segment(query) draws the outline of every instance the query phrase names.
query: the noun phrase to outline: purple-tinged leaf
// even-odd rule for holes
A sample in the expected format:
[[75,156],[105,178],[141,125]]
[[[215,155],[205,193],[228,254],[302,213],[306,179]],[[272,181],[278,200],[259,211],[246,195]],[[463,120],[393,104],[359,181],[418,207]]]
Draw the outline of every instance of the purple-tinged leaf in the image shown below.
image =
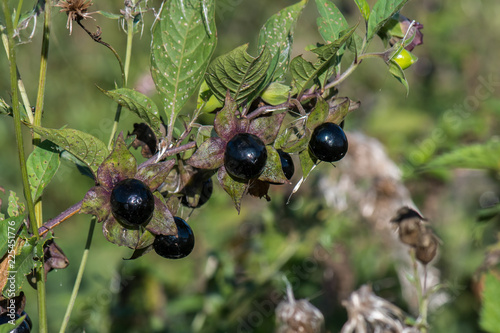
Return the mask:
[[264,115],[254,119],[251,121],[247,132],[257,136],[267,145],[273,143],[277,136],[282,123],[285,116],[287,112],[283,112],[279,113],[273,113]]
[[239,214],[241,206],[241,200],[247,189],[248,184],[234,179],[226,172],[225,167],[221,167],[218,172],[218,178],[219,182],[223,188],[229,195],[233,201],[233,202]]
[[214,129],[218,136],[228,142],[236,133],[238,129],[238,120],[236,116],[237,109],[237,105],[235,101],[230,97],[229,92],[226,96],[224,107],[218,112],[217,112],[214,123]]
[[137,163],[134,157],[127,148],[127,147],[123,139],[123,135],[121,133],[117,138],[114,150],[112,152],[101,165],[98,170],[97,176],[98,183],[106,188],[111,189],[119,182],[125,179],[134,178],[137,171]]
[[224,161],[224,154],[226,146],[226,142],[220,138],[210,138],[206,140],[186,162],[188,164],[194,167],[202,169],[216,169],[222,166]]
[[176,160],[168,160],[168,161],[151,164],[143,168],[139,168],[135,177],[136,179],[140,180],[146,184],[150,189],[153,192],[163,183],[174,165]]
[[145,226],[147,230],[156,235],[162,234],[163,235],[173,235],[177,234],[177,228],[173,217],[171,213],[167,207],[163,197],[157,192],[155,192],[155,208],[153,216],[149,223]]
[[270,146],[266,146],[267,152],[267,157],[266,164],[262,173],[258,178],[261,181],[279,184],[284,184],[289,182],[285,176],[282,169],[281,162],[279,154],[276,149]]
[[101,186],[94,186],[87,192],[82,202],[82,207],[79,213],[90,214],[96,216],[99,223],[107,219],[111,211],[110,198],[111,191]]

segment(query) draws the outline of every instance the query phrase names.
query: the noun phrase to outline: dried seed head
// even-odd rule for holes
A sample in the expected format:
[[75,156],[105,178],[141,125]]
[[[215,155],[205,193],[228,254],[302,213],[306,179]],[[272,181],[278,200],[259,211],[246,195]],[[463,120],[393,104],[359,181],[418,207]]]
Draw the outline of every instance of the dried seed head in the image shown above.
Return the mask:
[[90,18],[92,13],[88,13],[88,8],[93,5],[92,0],[61,0],[55,5],[61,8],[60,12],[66,12],[68,16],[67,24],[67,28],[69,29],[71,35],[72,29],[72,21],[79,21],[83,19]]
[[413,247],[417,246],[420,234],[423,227],[422,221],[426,220],[417,212],[413,209],[408,207],[401,207],[397,212],[395,217],[391,221],[392,223],[396,223],[398,226],[399,237],[401,242],[408,245]]
[[348,321],[344,324],[341,333],[375,332],[408,333],[416,333],[420,331],[412,326],[407,326],[405,322],[406,317],[401,309],[384,299],[375,295],[370,286],[364,285],[358,290],[353,292],[350,296],[348,300],[342,302],[342,305],[347,308],[348,316]]
[[286,280],[287,286],[287,300],[284,300],[279,303],[276,309],[276,314],[277,328],[276,333],[319,333],[323,332],[324,318],[322,313],[308,301],[304,299],[296,301],[293,294],[290,284]]
[[420,235],[416,249],[416,257],[421,263],[425,265],[432,261],[436,255],[439,242],[437,238],[430,229],[426,228]]

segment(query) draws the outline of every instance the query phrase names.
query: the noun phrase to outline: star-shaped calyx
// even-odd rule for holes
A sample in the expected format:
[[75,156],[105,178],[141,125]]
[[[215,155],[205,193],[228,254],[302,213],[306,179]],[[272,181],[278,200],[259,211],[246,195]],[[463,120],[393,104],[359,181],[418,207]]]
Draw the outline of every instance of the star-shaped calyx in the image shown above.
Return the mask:
[[[238,211],[242,196],[247,190],[250,194],[267,197],[267,189],[269,183],[280,184],[289,183],[283,172],[279,154],[273,146],[286,112],[276,113],[268,113],[255,118],[242,116],[235,101],[228,95],[225,100],[224,107],[216,114],[214,125],[215,136],[210,137],[201,144],[191,158],[187,160],[188,165],[201,169],[218,169],[218,180],[226,192],[231,196]],[[234,154],[240,155],[234,158]]]
[[[98,222],[103,222],[103,233],[107,240],[120,246],[126,246],[132,249],[136,250],[131,258],[135,258],[151,250],[155,235],[177,235],[177,230],[173,216],[167,207],[163,196],[156,190],[163,182],[176,162],[172,160],[151,164],[138,168],[136,160],[127,148],[121,133],[116,141],[114,149],[108,157],[99,167],[97,173],[97,184],[88,191],[83,199],[81,213],[96,215]],[[113,190],[117,184],[130,179],[141,181],[152,193],[154,202],[154,210],[150,219],[143,225],[134,226],[120,222],[112,212],[111,198]]]

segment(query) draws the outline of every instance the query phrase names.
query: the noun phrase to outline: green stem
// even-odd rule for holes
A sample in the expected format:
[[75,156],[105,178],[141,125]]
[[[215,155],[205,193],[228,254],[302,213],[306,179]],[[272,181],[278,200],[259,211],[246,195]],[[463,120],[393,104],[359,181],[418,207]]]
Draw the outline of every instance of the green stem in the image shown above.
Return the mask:
[[[13,35],[14,35],[14,28],[8,4],[8,0],[3,0],[2,5],[7,29],[10,69],[10,73],[12,97],[12,104],[16,141],[23,185],[24,193],[27,204],[30,223],[33,235],[39,240],[38,229],[29,181],[24,153],[24,145],[21,124],[21,118],[19,106],[19,99],[17,85],[17,75],[16,58]],[[46,307],[45,281],[43,270],[38,272],[37,277],[38,308],[39,314],[39,333],[47,333]]]
[[64,333],[66,329],[77,297],[88,258],[89,252],[91,245],[96,221],[95,217],[92,218],[88,233],[87,239],[85,247],[80,264],[75,283],[73,287],[71,297],[59,332]]
[[[128,16],[127,21],[127,41],[126,50],[125,65],[123,68],[123,75],[124,79],[123,86],[126,87],[128,82],[129,71],[130,67],[133,38],[133,18]],[[118,124],[121,116],[121,112],[122,106],[118,105],[116,110],[115,117],[108,145],[108,149],[112,150],[113,140],[118,128]]]
[[23,0],[19,0],[19,1],[18,5],[14,22],[14,27],[17,27],[18,25],[21,12],[22,12]]
[[[48,53],[49,49],[50,27],[50,23],[51,7],[49,4],[45,6],[45,15],[43,35],[42,44],[40,66],[38,87],[34,121],[34,126],[41,126],[41,122],[43,110],[46,83],[47,65]],[[34,133],[34,143],[37,144],[40,142],[40,135]]]
[[[31,109],[31,105],[29,101],[27,93],[19,71],[17,67],[16,65],[16,67],[18,88],[21,95],[21,99],[22,99],[26,115],[28,118],[30,123],[33,124],[34,120],[33,115]],[[10,58],[9,52],[8,41],[8,37],[5,31],[5,29],[0,29],[1,32],[3,45],[6,52],[7,58]]]

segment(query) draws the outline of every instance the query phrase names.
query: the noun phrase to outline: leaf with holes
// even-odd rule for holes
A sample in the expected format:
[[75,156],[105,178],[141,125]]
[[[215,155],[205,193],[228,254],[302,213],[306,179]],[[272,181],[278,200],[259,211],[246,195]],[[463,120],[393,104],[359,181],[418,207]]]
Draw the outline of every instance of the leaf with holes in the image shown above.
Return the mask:
[[367,40],[369,40],[375,36],[375,35],[386,22],[405,5],[408,0],[378,0],[375,4],[372,10],[367,23]]
[[27,159],[27,170],[33,201],[36,201],[41,196],[43,191],[56,173],[60,164],[59,154],[57,145],[48,140],[44,140],[39,146],[35,147],[33,151]]
[[121,88],[109,91],[99,88],[102,92],[119,104],[124,107],[127,108],[138,116],[148,124],[158,139],[163,136],[162,129],[162,122],[158,113],[158,109],[155,103],[150,98],[143,94],[134,90],[126,88]]
[[72,154],[90,168],[95,176],[100,165],[109,154],[106,144],[90,134],[73,129],[51,129],[42,127],[32,126],[31,128],[37,133],[56,144],[63,149]]
[[209,0],[202,1],[196,0],[173,0],[164,2],[158,19],[153,28],[153,36],[151,58],[151,73],[156,86],[163,100],[165,110],[171,124],[189,98],[198,88],[203,79],[203,75],[209,63],[216,45],[216,31],[214,15],[215,9],[215,0]]
[[265,47],[257,57],[253,57],[246,52],[249,44],[245,44],[215,59],[212,64],[208,67],[205,78],[207,83],[216,97],[221,101],[225,101],[227,90],[232,98],[239,104],[245,101],[248,105],[260,93],[268,75],[268,69],[270,68],[272,60],[271,54]]
[[276,14],[270,17],[261,29],[259,35],[259,40],[258,45],[260,49],[264,47],[269,51],[272,57],[278,56],[278,62],[275,70],[271,77],[272,81],[281,81],[288,70],[291,54],[294,28],[303,8],[307,4],[307,0],[303,0],[293,5],[287,7],[283,9]]

